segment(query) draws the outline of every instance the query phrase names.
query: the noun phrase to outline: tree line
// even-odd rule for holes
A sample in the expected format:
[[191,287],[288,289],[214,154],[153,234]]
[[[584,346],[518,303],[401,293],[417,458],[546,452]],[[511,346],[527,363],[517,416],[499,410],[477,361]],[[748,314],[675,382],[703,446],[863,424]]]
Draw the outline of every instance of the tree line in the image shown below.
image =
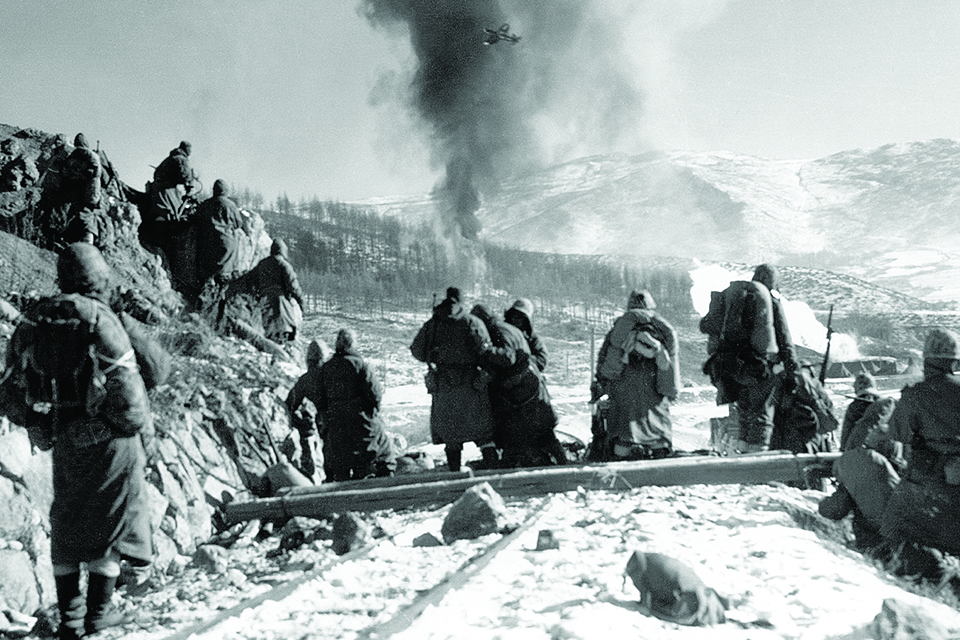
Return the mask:
[[268,207],[236,190],[238,205],[259,211],[271,236],[284,238],[305,292],[333,304],[358,305],[422,312],[433,292],[442,293],[449,285],[457,285],[486,299],[529,297],[545,309],[580,309],[588,320],[592,309],[622,308],[631,289],[648,288],[661,309],[678,319],[695,315],[689,293],[691,284],[688,267],[679,261],[652,259],[638,265],[600,256],[551,254],[518,249],[487,241],[444,236],[428,223],[406,224],[395,218],[380,215],[373,208],[315,198],[294,205],[284,194]]

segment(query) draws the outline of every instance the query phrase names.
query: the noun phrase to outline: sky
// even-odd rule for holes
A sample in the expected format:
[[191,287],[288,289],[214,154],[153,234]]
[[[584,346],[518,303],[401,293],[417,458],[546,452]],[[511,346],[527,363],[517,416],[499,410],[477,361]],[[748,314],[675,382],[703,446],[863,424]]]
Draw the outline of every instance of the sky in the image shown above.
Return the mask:
[[[457,22],[459,7],[485,7],[470,25],[501,18],[522,41],[483,47],[480,34],[461,48],[472,56],[486,56],[494,70],[473,83],[464,105],[498,103],[489,120],[468,132],[501,151],[487,160],[499,168],[491,180],[586,155],[659,150],[727,151],[783,159],[812,159],[844,150],[933,138],[960,138],[960,76],[954,67],[960,56],[960,2],[930,0],[430,0],[448,11],[428,28],[446,38],[442,25]],[[106,151],[126,183],[141,189],[157,164],[183,139],[193,143],[193,164],[207,188],[218,178],[262,192],[268,200],[279,196],[357,201],[375,197],[425,194],[440,182],[454,155],[445,125],[416,107],[411,96],[422,52],[411,45],[412,24],[393,14],[401,0],[176,1],[142,3],[129,0],[0,0],[0,123],[72,136],[80,131]]]

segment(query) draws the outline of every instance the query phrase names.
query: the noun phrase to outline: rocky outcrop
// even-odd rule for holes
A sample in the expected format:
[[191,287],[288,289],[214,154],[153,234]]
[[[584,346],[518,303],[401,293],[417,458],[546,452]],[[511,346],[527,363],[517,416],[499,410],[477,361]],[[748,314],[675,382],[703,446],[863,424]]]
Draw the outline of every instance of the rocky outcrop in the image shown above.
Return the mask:
[[[155,436],[146,438],[155,550],[154,573],[177,572],[218,529],[218,506],[242,494],[262,495],[270,487],[265,478],[267,470],[281,459],[281,445],[291,432],[283,400],[300,370],[288,361],[303,362],[302,354],[290,353],[284,358],[255,349],[249,342],[215,333],[200,315],[173,319],[183,306],[182,297],[172,289],[162,258],[141,246],[139,239],[140,212],[112,168],[97,215],[98,246],[117,275],[116,282],[134,301],[161,310],[153,318],[155,324],[147,329],[173,356],[172,372],[167,382],[151,391]],[[56,602],[49,552],[49,507],[52,500],[51,454],[32,451],[24,430],[0,416],[0,609],[32,614]],[[17,185],[0,192],[0,291],[17,307],[25,298],[56,292],[56,253],[47,249],[53,242],[42,235],[37,203],[56,137],[42,132],[0,125],[0,150],[10,148],[39,169],[39,177],[18,177]],[[271,241],[258,214],[250,214],[245,247],[241,248],[249,269],[268,254]],[[15,326],[0,321],[0,353],[4,353]],[[0,172],[12,161],[5,156],[0,159]],[[17,144],[3,145],[4,140],[15,140]]]

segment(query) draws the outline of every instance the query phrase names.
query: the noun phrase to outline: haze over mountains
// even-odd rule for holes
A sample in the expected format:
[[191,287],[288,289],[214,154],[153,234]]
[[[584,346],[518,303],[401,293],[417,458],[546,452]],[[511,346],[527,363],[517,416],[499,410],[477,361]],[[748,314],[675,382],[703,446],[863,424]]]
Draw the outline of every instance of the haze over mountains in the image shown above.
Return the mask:
[[[781,161],[728,153],[696,153],[682,152],[595,156],[582,158],[504,183],[498,195],[486,199],[477,215],[483,226],[480,237],[531,250],[559,253],[633,257],[659,255],[722,262],[755,263],[763,261],[824,269],[850,275],[932,302],[960,300],[960,142],[945,138],[842,152],[815,160]],[[367,200],[379,212],[409,220],[435,215],[429,197]]]

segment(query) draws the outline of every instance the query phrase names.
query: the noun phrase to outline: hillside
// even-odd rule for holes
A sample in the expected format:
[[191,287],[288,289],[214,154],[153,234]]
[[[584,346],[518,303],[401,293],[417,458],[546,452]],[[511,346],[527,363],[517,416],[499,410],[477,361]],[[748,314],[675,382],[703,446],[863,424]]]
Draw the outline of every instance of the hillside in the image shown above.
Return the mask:
[[[762,262],[826,269],[853,276],[932,302],[960,300],[960,249],[960,224],[953,213],[960,198],[960,142],[937,139],[843,152],[816,160],[779,161],[728,153],[690,153],[682,152],[600,156],[579,159],[504,183],[498,194],[488,197],[477,214],[483,225],[481,238],[531,250],[561,253],[637,256],[664,255],[709,261]],[[414,220],[433,216],[430,198],[382,199],[364,202],[383,214]]]

